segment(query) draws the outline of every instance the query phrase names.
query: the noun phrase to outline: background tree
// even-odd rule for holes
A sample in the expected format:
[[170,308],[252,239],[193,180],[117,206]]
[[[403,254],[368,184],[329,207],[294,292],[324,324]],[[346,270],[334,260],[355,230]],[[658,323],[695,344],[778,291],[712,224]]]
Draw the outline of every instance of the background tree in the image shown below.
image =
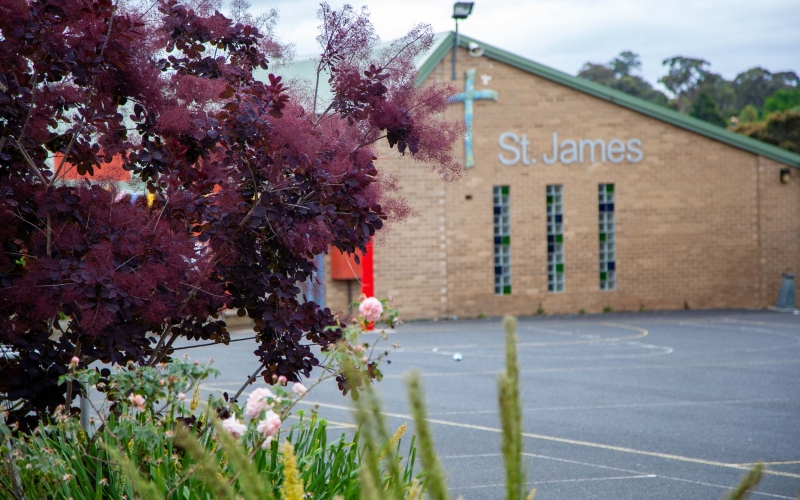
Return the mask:
[[755,67],[748,70],[737,75],[733,81],[737,98],[737,107],[740,109],[747,105],[752,105],[758,108],[763,108],[766,99],[780,89],[789,89],[798,87],[800,80],[797,74],[791,71],[775,73],[774,74],[765,69],[759,67]]
[[631,51],[622,51],[618,56],[610,61],[608,65],[618,77],[627,76],[631,76],[636,71],[640,71],[642,66],[639,55]]
[[758,121],[759,117],[759,112],[756,107],[751,105],[746,105],[740,112],[738,116],[739,123],[749,123]]
[[785,89],[785,88],[777,91],[771,96],[766,99],[764,105],[764,113],[767,114],[777,111],[795,110],[800,111],[800,88]]
[[[175,0],[161,0],[150,9],[104,0],[0,0],[0,262],[0,392],[10,419],[28,427],[59,405],[72,403],[72,384],[57,384],[74,356],[85,366],[93,362],[155,364],[170,354],[175,339],[229,341],[226,325],[217,315],[229,307],[255,321],[257,372],[268,381],[278,374],[297,381],[319,363],[311,348],[328,346],[342,337],[332,312],[302,298],[298,284],[315,279],[315,256],[334,246],[347,253],[362,249],[387,220],[404,218],[409,208],[392,191],[393,182],[375,167],[375,144],[382,139],[416,159],[433,165],[444,178],[458,177],[460,169],[450,152],[462,126],[439,120],[453,89],[437,85],[416,90],[414,58],[432,44],[432,30],[421,25],[380,54],[373,50],[377,41],[366,14],[347,7],[337,11],[324,4],[321,11],[321,55],[317,79],[332,83],[334,98],[319,115],[303,105],[317,98],[286,87],[273,73],[262,82],[253,77],[254,69],[267,70],[269,54],[280,54],[281,45],[257,27],[226,18],[207,0],[185,5]],[[93,180],[92,175],[116,158],[156,196],[152,207]],[[67,183],[65,173],[73,168],[83,179]]]
[[697,94],[694,100],[690,101],[693,106],[701,93],[706,93],[716,105],[721,116],[728,118],[737,114],[739,110],[736,106],[736,96],[735,89],[731,81],[726,80],[725,78],[718,74],[709,71],[704,74],[702,81],[698,84]]
[[699,93],[699,88],[700,84],[704,79],[708,71],[709,63],[702,59],[691,58],[682,56],[676,56],[664,60],[663,65],[668,66],[668,73],[659,80],[676,98],[677,109],[681,112],[686,112],[694,101]]
[[720,114],[718,109],[713,99],[705,92],[701,92],[693,105],[693,108],[689,115],[715,125],[725,127],[727,124]]
[[[794,151],[798,124],[792,114],[770,115],[777,111],[800,110],[800,79],[796,73],[791,71],[773,73],[758,67],[740,73],[732,82],[709,70],[710,63],[704,59],[677,56],[666,59],[662,63],[668,67],[668,73],[659,80],[674,97],[672,100],[635,74],[641,67],[639,56],[631,51],[624,51],[606,64],[586,63],[581,69],[578,76],[656,103],[669,106],[679,111],[720,126],[726,126],[728,120],[740,123],[736,131]],[[763,122],[759,122],[760,117],[765,117]]]
[[655,89],[645,80],[632,72],[640,70],[641,63],[638,55],[630,51],[623,51],[615,58],[605,64],[599,64],[587,62],[579,72],[577,76],[596,82],[637,97],[662,105],[667,105],[667,97],[661,92]]

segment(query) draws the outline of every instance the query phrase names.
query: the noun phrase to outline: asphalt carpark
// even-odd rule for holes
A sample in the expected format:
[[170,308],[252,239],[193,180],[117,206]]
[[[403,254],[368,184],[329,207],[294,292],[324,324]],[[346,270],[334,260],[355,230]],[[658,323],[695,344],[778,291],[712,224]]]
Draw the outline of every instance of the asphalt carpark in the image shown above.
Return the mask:
[[[518,332],[525,437],[524,446],[529,486],[537,489],[536,499],[689,499],[722,498],[755,461],[767,463],[768,472],[752,498],[797,498],[800,485],[800,316],[762,311],[682,311],[678,312],[520,318]],[[416,368],[422,373],[435,440],[455,499],[502,499],[504,472],[500,446],[500,424],[497,409],[497,373],[505,367],[502,320],[494,319],[421,322],[401,325],[384,345],[400,344],[382,367],[385,377],[377,386],[392,426],[410,423],[403,375]],[[250,340],[186,351],[194,359],[213,359],[222,376],[204,385],[203,390],[234,392],[258,365]],[[308,395],[306,407],[319,406],[319,414],[345,433],[352,424],[349,399],[341,396],[332,382],[320,386]],[[253,335],[249,330],[234,331],[234,339]],[[377,341],[377,334],[365,334],[364,341]],[[452,359],[456,351],[464,357],[459,363]]]

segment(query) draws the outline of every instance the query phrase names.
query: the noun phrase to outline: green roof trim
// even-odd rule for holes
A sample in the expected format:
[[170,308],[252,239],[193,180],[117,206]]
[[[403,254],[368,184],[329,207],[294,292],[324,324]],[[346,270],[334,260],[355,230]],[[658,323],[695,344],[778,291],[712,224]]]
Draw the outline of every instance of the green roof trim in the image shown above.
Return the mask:
[[433,70],[446,55],[451,51],[455,34],[450,31],[444,39],[435,46],[427,58],[422,63],[419,67],[416,82],[417,86],[421,85],[427,78]]
[[[725,129],[667,108],[624,93],[585,79],[562,72],[463,35],[459,35],[459,47],[467,49],[470,42],[479,44],[484,50],[484,56],[573,89],[613,103],[634,111],[732,146],[796,168],[800,168],[800,155],[761,141]],[[428,57],[420,66],[417,79],[417,85],[422,84],[434,69],[451,50],[455,34],[451,31],[444,40],[435,47]]]

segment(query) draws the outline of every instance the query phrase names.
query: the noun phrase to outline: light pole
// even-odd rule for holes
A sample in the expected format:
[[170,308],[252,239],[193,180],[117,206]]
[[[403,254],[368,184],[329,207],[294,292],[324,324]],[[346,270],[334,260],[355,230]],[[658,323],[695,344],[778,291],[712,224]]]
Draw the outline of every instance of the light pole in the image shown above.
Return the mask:
[[455,2],[453,9],[453,14],[452,16],[455,21],[455,34],[452,55],[452,80],[456,80],[456,56],[459,43],[458,21],[461,19],[466,19],[471,13],[474,6],[474,2]]

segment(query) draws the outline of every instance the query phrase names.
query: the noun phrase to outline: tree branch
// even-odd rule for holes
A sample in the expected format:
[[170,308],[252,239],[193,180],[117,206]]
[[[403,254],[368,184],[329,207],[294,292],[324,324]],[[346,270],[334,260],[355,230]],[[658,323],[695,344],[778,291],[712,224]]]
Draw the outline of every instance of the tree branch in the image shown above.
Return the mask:
[[41,171],[35,164],[28,154],[24,147],[18,142],[12,138],[13,144],[16,147],[23,157],[23,158],[31,171],[36,174],[43,183],[47,184],[47,182]]
[[17,141],[22,141],[25,134],[35,107],[35,102],[37,86],[36,81],[36,70],[34,65],[32,77],[31,102],[30,106],[29,111],[24,124]]
[[253,373],[241,387],[233,397],[230,401],[236,401],[248,385],[250,385],[255,382],[257,376],[262,369],[266,366],[266,362],[263,362]]
[[[71,379],[67,381],[67,388],[65,406],[68,412],[71,406],[73,389],[73,380]],[[77,356],[80,351],[81,343],[79,338],[76,342],[75,347],[73,351],[73,357],[77,357]]]
[[254,199],[253,204],[250,210],[239,224],[240,227],[243,227],[246,222],[250,219],[254,212],[257,206],[260,199],[260,194],[254,172],[251,167],[249,162],[245,158],[244,162],[250,172],[253,183],[254,195]]
[[387,135],[385,134],[373,140],[362,143],[355,147],[351,152],[351,154],[355,152],[359,149],[365,146],[372,144],[382,139],[387,137]]

